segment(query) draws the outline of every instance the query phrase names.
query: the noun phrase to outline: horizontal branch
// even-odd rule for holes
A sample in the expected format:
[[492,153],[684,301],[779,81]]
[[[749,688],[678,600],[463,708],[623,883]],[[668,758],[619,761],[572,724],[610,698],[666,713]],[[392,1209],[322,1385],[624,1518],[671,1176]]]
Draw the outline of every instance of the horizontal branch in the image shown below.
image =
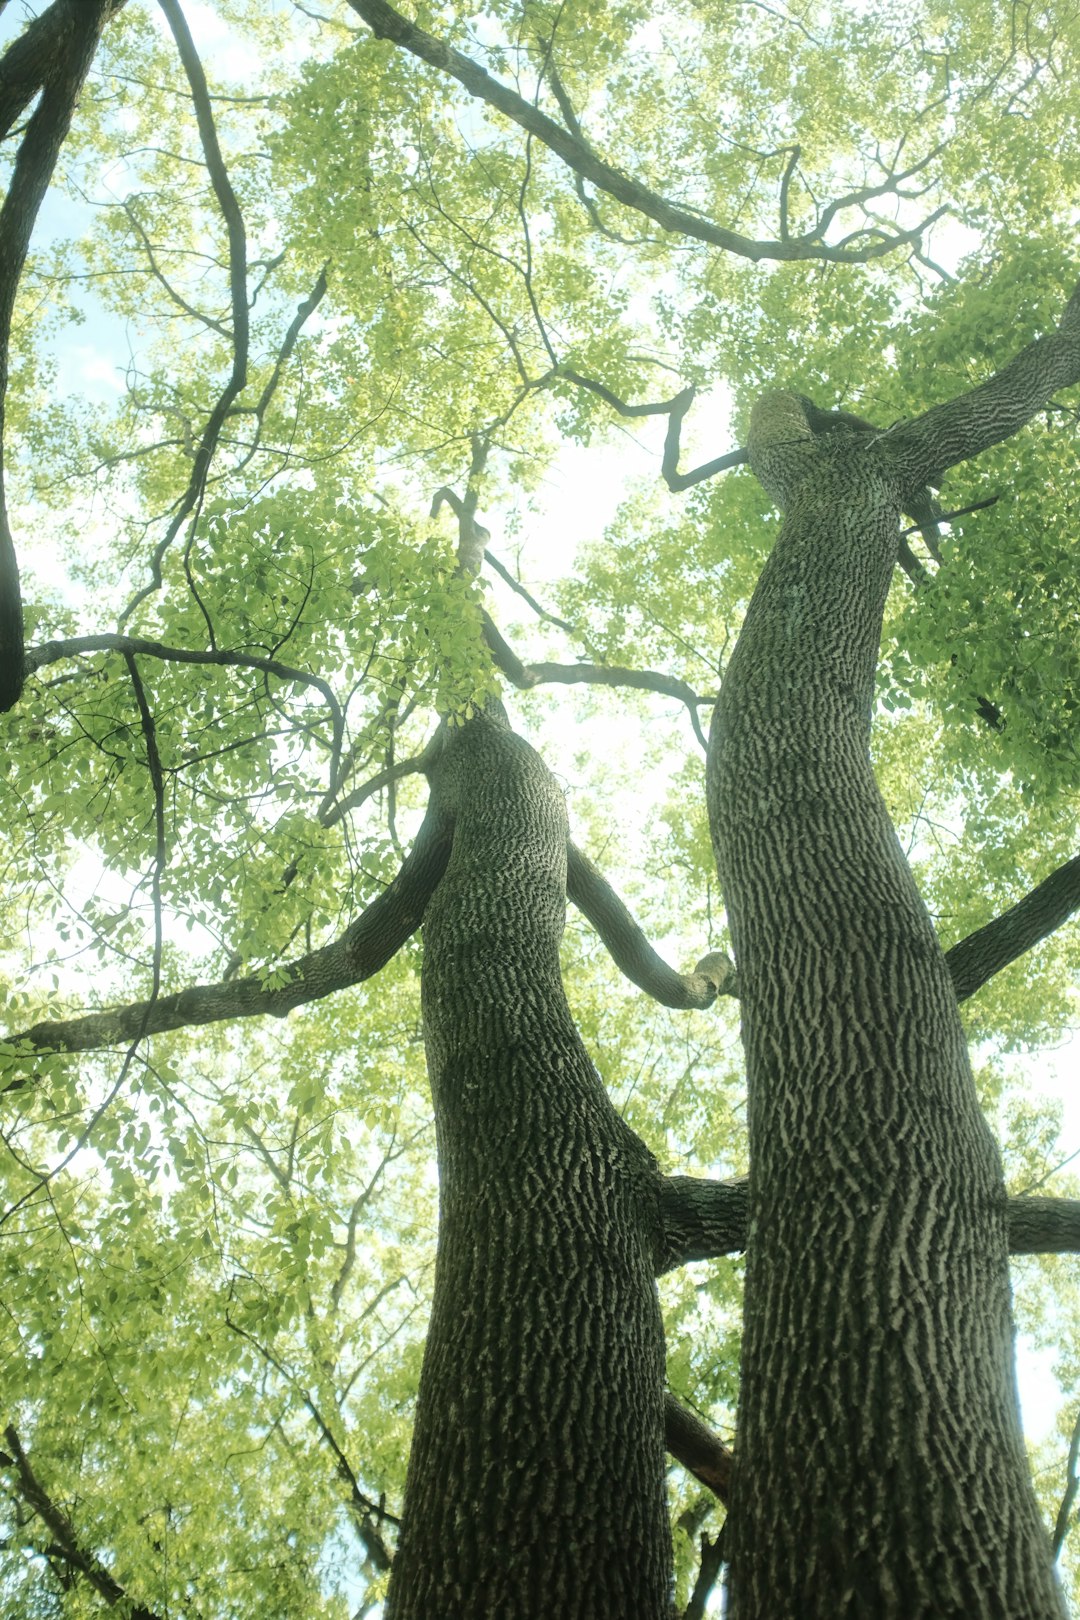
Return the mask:
[[69,1570],[81,1572],[110,1607],[124,1603],[124,1613],[132,1620],[160,1620],[155,1612],[133,1601],[125,1589],[95,1556],[82,1547],[71,1519],[53,1499],[36,1475],[15,1428],[9,1424],[4,1431],[4,1440],[10,1454],[0,1454],[0,1464],[12,1468],[18,1491],[22,1498],[44,1524],[55,1540],[47,1555],[59,1559]]
[[[661,1238],[656,1264],[658,1276],[683,1264],[741,1252],[745,1247],[750,1214],[750,1192],[748,1179],[724,1181],[682,1176],[663,1177],[660,1187]],[[1080,1253],[1080,1200],[1019,1195],[1007,1199],[1008,1246],[1011,1254]]]
[[29,649],[24,658],[24,674],[28,676],[38,669],[65,659],[96,652],[109,651],[149,657],[168,662],[253,669],[285,681],[310,686],[319,692],[330,711],[333,735],[331,777],[336,774],[343,736],[343,716],[332,689],[322,678],[273,658],[224,649],[192,649],[168,645],[154,640],[113,633],[101,634],[54,640]]
[[[19,1051],[86,1051],[121,1045],[157,1033],[231,1019],[270,1015],[282,1017],[299,1006],[362,982],[379,971],[419,928],[426,905],[445,869],[452,840],[452,824],[429,811],[412,848],[392,882],[337,940],[286,964],[237,980],[195,985],[170,995],[63,1020],[47,1020],[4,1038],[4,1045]],[[11,1080],[4,1090],[17,1090],[29,1082],[26,1076]]]
[[488,614],[483,613],[483,634],[496,666],[519,690],[529,690],[543,684],[588,684],[648,691],[674,698],[687,706],[696,734],[703,747],[707,746],[698,713],[699,706],[708,706],[715,702],[715,697],[702,697],[681,679],[656,672],[587,663],[564,664],[548,662],[525,664],[518,658]]
[[961,940],[945,954],[958,1001],[963,1001],[975,993],[984,983],[1059,927],[1080,908],[1080,855],[1064,863],[1014,905],[989,923]]
[[[912,231],[884,234],[876,227],[877,239],[858,247],[831,246],[821,241],[821,225],[802,235],[780,240],[754,240],[704,218],[701,214],[678,206],[599,157],[581,137],[492,76],[477,63],[407,19],[384,0],[348,0],[351,7],[369,26],[375,36],[400,46],[433,67],[457,79],[471,96],[483,101],[545,144],[573,171],[627,207],[656,222],[663,230],[708,244],[756,262],[764,259],[793,261],[822,260],[841,263],[863,263],[891,254],[900,246],[914,246],[940,209]],[[854,206],[862,201],[862,193],[853,193],[836,207]]]

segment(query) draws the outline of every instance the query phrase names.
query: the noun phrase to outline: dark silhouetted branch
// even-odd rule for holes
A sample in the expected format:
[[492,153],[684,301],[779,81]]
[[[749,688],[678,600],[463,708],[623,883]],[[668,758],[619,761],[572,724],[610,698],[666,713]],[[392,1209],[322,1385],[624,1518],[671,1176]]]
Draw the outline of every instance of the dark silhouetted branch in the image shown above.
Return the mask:
[[963,1001],[975,993],[984,983],[1054,931],[1080,908],[1080,859],[1080,855],[1064,863],[1014,905],[992,921],[955,944],[945,955],[958,1000]]
[[60,1560],[70,1571],[81,1573],[109,1605],[125,1604],[124,1612],[132,1620],[159,1620],[157,1613],[134,1601],[126,1590],[95,1556],[82,1548],[73,1522],[53,1499],[36,1475],[15,1428],[9,1424],[4,1431],[4,1439],[10,1455],[0,1458],[0,1463],[12,1469],[19,1494],[44,1524],[54,1539],[54,1545],[46,1550],[46,1556]]
[[[582,138],[487,73],[484,68],[404,17],[384,0],[348,0],[353,10],[364,19],[378,38],[391,41],[442,72],[456,78],[471,95],[487,103],[547,146],[576,173],[627,207],[652,220],[664,230],[712,245],[756,262],[764,259],[863,263],[918,244],[927,227],[945,211],[939,208],[911,231],[884,231],[880,225],[851,235],[847,244],[825,244],[821,235],[834,214],[842,208],[854,207],[893,188],[891,182],[852,193],[837,201],[812,230],[786,240],[754,240],[715,223],[697,213],[678,206],[600,158]],[[850,245],[860,235],[867,238],[860,247]]]
[[[4,1045],[29,1054],[39,1050],[82,1051],[115,1046],[146,1035],[228,1019],[270,1015],[283,1017],[295,1008],[365,980],[379,971],[419,927],[428,901],[447,864],[452,840],[452,826],[429,811],[411,850],[393,881],[338,939],[313,952],[242,979],[190,986],[179,992],[158,997],[153,1003],[139,1002],[67,1019],[48,1020],[5,1038]],[[33,1079],[30,1075],[10,1081],[4,1090],[18,1090]]]
[[40,99],[25,128],[0,214],[0,713],[11,709],[21,696],[24,642],[20,580],[17,556],[7,514],[4,481],[5,402],[9,371],[9,353],[14,305],[34,223],[48,187],[82,87],[105,23],[117,8],[114,0],[78,0],[77,6],[53,7],[38,20],[45,32],[38,41],[50,46],[49,61],[40,66]]
[[725,1504],[729,1501],[733,1457],[731,1451],[703,1421],[685,1407],[669,1392],[665,1398],[665,1446],[670,1454]]

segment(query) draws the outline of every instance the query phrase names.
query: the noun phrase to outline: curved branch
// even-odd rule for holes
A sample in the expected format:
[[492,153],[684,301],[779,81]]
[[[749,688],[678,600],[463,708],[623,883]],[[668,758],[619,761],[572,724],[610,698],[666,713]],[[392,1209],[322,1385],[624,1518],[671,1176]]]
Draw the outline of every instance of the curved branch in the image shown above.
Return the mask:
[[696,391],[689,387],[672,402],[662,459],[662,475],[669,490],[677,493],[732,467],[748,462],[748,451],[741,446],[689,472],[681,473],[677,469],[681,451],[681,426]]
[[687,707],[696,733],[704,749],[707,745],[698,714],[698,706],[713,704],[715,699],[702,697],[681,679],[653,671],[634,670],[619,666],[606,666],[587,663],[563,664],[548,662],[524,664],[505,640],[488,614],[482,614],[483,634],[496,666],[519,690],[529,690],[541,684],[590,684],[648,691],[677,699]]
[[585,855],[572,842],[568,844],[567,897],[576,904],[596,930],[618,967],[631,981],[663,1005],[678,1009],[705,1009],[721,994],[735,995],[735,966],[723,952],[708,953],[698,964],[693,974],[679,974],[659,957],[621,899]]
[[975,993],[984,983],[1059,927],[1080,908],[1080,855],[1064,863],[1020,900],[992,921],[960,941],[947,952],[945,959],[952,978],[958,1001],[963,1001]]
[[51,71],[43,71],[41,99],[27,124],[0,213],[0,713],[11,709],[21,696],[24,641],[19,567],[4,496],[4,435],[11,327],[17,290],[37,214],[47,190],[83,84],[105,24],[115,7],[112,0],[80,0],[80,4],[57,14]]
[[[241,979],[191,986],[174,994],[63,1020],[48,1020],[4,1038],[4,1046],[24,1051],[86,1051],[117,1045],[145,1035],[229,1019],[269,1015],[283,1017],[296,1008],[372,977],[394,956],[420,925],[427,904],[447,865],[452,841],[453,823],[429,809],[415,842],[394,879],[337,940],[289,963]],[[8,1083],[4,1090],[20,1090],[32,1077],[21,1077]]]
[[117,651],[128,657],[136,654],[170,662],[254,669],[282,680],[312,687],[320,693],[330,712],[332,730],[330,781],[336,780],[343,738],[344,722],[340,707],[331,687],[320,677],[272,658],[224,649],[200,650],[173,646],[149,639],[107,633],[50,641],[29,650],[24,659],[24,675],[29,675],[41,668],[67,658],[100,651]]
[[377,38],[388,40],[458,80],[471,96],[482,100],[548,146],[570,169],[629,208],[650,218],[664,230],[698,240],[756,262],[765,259],[798,261],[819,260],[842,263],[864,263],[895,251],[900,246],[915,246],[936,213],[910,232],[899,231],[856,248],[831,246],[820,240],[821,227],[789,240],[752,240],[675,204],[601,159],[580,136],[557,122],[486,72],[480,65],[410,21],[383,0],[347,0]]
[[[748,1178],[726,1181],[684,1176],[662,1177],[659,1190],[660,1236],[655,1267],[658,1276],[683,1264],[741,1252],[745,1247],[750,1215],[750,1188]],[[1013,1254],[1080,1253],[1080,1200],[1016,1195],[1007,1200],[1008,1251]]]

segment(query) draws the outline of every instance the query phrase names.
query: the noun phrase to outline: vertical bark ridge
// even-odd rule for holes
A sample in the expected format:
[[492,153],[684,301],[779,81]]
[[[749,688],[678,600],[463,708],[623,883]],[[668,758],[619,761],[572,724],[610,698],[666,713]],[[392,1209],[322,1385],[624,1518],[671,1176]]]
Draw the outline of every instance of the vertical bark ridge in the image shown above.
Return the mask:
[[732,1620],[955,1617],[1048,1620],[1063,1613],[1020,1439],[1013,1370],[1004,1193],[997,1150],[978,1107],[950,976],[873,777],[868,751],[874,670],[904,491],[873,443],[805,442],[782,398],[770,424],[767,401],[751,435],[751,466],[786,511],[780,536],[755,593],[714,717],[707,781],[716,852],[738,964],[748,1074],[751,1202],[741,1397],[729,1545]]
[[617,1116],[579,1038],[563,993],[557,954],[566,905],[566,813],[559,790],[535,752],[489,714],[455,732],[433,777],[432,801],[455,825],[450,863],[425,913],[423,989],[425,1032],[438,1135],[440,1223],[435,1289],[406,1494],[404,1525],[388,1603],[389,1620],[573,1620],[659,1620],[669,1614],[670,1544],[663,1484],[664,1343],[653,1277],[658,1185],[652,1156]]

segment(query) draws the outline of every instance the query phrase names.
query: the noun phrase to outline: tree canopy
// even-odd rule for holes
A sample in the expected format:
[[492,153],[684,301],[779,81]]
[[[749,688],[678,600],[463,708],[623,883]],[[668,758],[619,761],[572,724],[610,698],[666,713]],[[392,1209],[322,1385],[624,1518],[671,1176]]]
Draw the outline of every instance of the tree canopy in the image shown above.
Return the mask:
[[[737,987],[713,954],[729,949],[702,784],[708,718],[779,518],[744,462],[751,405],[775,386],[886,429],[978,385],[1059,322],[1078,275],[1080,14],[1072,4],[815,4],[430,4],[409,17],[378,0],[68,0],[1,6],[0,421],[0,652],[12,705],[0,721],[4,1038],[0,1050],[0,1296],[6,1439],[0,1441],[0,1607],[29,1615],[90,1616],[125,1600],[136,1617],[362,1615],[381,1601],[395,1543],[432,1276],[437,1187],[419,1008],[420,939],[388,958],[364,917],[398,904],[395,877],[421,823],[439,718],[474,713],[498,693],[566,790],[574,846],[563,968],[575,1021],[619,1111],[670,1173],[736,1179],[747,1169]],[[886,607],[872,751],[881,788],[954,972],[984,1108],[1002,1144],[1010,1193],[1072,1195],[1057,1103],[1040,1097],[1033,1055],[1060,1044],[1075,1015],[1077,862],[1080,625],[1074,581],[1078,398],[1072,387],[1014,436],[951,472],[912,521]],[[673,1269],[661,1282],[671,1391],[729,1438],[737,1393],[742,1270],[737,1257]],[[1015,1267],[1018,1325],[1053,1353],[1066,1405],[1033,1476],[1070,1585],[1080,1299],[1073,1260],[1044,1254]],[[679,1612],[694,1617],[715,1599],[722,1504],[692,1469],[671,1467]],[[607,879],[674,973],[658,1006],[654,964]],[[22,597],[25,649],[7,610]]]

